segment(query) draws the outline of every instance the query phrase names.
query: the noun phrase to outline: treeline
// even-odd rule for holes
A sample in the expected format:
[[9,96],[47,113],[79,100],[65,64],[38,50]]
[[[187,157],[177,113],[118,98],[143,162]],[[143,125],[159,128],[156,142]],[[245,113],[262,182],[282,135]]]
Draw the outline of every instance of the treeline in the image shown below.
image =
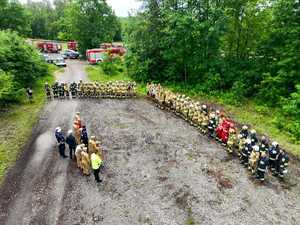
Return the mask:
[[130,75],[141,81],[155,81],[170,84],[183,85],[197,93],[225,96],[234,102],[239,102],[245,99],[251,99],[261,104],[281,109],[281,117],[276,119],[276,124],[294,135],[296,142],[300,140],[300,11],[300,2],[293,0],[155,0],[144,0],[144,11],[129,19],[126,24],[126,39],[128,50],[127,64]]
[[33,87],[38,79],[45,76],[49,74],[47,65],[42,59],[35,48],[30,45],[22,38],[15,32],[7,31],[0,31],[0,107],[13,103],[20,102],[25,94],[25,89],[29,87]]
[[107,5],[106,1],[82,0],[54,0],[53,4],[48,0],[33,1],[28,0],[26,4],[22,4],[15,0],[0,0],[0,30],[9,29],[16,31],[21,35],[25,37],[46,39],[51,40],[63,40],[61,41],[76,40],[79,42],[80,50],[83,54],[87,48],[99,47],[100,43],[102,42],[121,41],[121,26],[120,22],[112,10],[110,6]]

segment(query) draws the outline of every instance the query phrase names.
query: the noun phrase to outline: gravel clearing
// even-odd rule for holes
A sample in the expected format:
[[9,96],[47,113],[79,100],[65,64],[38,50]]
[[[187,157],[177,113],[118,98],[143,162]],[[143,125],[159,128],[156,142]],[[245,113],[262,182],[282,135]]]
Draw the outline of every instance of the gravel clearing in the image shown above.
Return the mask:
[[[137,99],[119,100],[115,99],[87,100],[77,100],[51,101],[45,108],[38,123],[33,131],[32,138],[25,147],[15,166],[10,169],[4,182],[0,188],[0,224],[15,225],[27,224],[62,225],[96,224],[117,225],[150,224],[154,225],[213,224],[239,225],[254,224],[283,224],[296,225],[300,224],[300,205],[299,166],[295,161],[291,166],[292,172],[286,183],[269,176],[266,184],[261,184],[254,180],[236,158],[231,158],[222,146],[199,134],[197,130],[181,119],[169,112],[160,110],[146,99]],[[80,111],[83,120],[87,126],[89,135],[95,135],[101,140],[107,159],[101,174],[103,181],[100,185],[96,184],[93,176],[83,176],[77,168],[75,162],[68,159],[60,159],[53,134],[55,127],[60,125],[66,133],[71,126],[75,111]],[[59,79],[72,81],[84,78],[84,64],[69,60],[68,66],[63,75],[58,75]]]

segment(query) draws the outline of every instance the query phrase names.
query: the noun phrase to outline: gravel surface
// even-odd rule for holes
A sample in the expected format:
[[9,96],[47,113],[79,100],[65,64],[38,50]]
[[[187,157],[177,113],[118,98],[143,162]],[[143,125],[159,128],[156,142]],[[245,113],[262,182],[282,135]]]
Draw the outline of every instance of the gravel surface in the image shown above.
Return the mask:
[[[57,100],[49,102],[42,113],[39,121],[33,131],[32,138],[24,148],[15,166],[10,169],[4,182],[0,188],[0,224],[14,225],[29,224],[51,225],[104,224],[109,225],[158,224],[178,225],[187,224],[224,224],[229,225],[258,224],[300,224],[300,207],[299,166],[295,161],[291,167],[292,173],[286,182],[280,182],[275,178],[269,177],[266,183],[262,185],[255,181],[241,165],[236,158],[231,158],[221,146],[205,137],[187,123],[168,112],[157,109],[150,101],[142,99],[116,100],[105,99],[101,100]],[[71,127],[75,111],[80,111],[83,119],[88,128],[89,135],[95,135],[102,141],[107,159],[101,174],[103,181],[100,185],[95,183],[93,176],[83,176],[72,160],[59,157],[54,135],[54,127],[61,126],[65,132]],[[64,73],[57,76],[60,81],[86,80],[83,62],[69,61]]]

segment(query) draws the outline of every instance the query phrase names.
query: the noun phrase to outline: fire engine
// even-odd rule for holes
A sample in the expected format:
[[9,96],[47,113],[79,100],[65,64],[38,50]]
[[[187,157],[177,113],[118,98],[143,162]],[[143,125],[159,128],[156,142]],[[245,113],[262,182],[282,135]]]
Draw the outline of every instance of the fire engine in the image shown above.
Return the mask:
[[105,60],[106,56],[106,55],[108,52],[108,50],[106,49],[90,49],[86,51],[86,55],[87,59],[90,64],[97,64],[99,62],[103,62]]
[[61,44],[60,44],[53,42],[40,42],[37,44],[38,50],[39,48],[42,52],[53,53],[58,53],[62,48]]
[[77,51],[78,45],[78,43],[77,42],[72,40],[73,41],[70,41],[67,43],[68,49],[72,50]]

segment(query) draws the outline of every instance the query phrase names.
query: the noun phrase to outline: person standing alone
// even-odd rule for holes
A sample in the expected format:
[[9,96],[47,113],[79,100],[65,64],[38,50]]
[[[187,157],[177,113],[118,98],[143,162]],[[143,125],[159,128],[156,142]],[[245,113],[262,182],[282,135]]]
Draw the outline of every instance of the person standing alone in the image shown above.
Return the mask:
[[68,135],[66,139],[66,143],[68,144],[69,148],[69,154],[71,160],[73,158],[73,154],[75,154],[76,144],[76,140],[72,133],[72,130],[69,130],[68,133]]
[[100,167],[102,163],[102,160],[98,153],[92,153],[91,158],[91,163],[95,179],[97,183],[103,182],[102,181],[99,177]]

